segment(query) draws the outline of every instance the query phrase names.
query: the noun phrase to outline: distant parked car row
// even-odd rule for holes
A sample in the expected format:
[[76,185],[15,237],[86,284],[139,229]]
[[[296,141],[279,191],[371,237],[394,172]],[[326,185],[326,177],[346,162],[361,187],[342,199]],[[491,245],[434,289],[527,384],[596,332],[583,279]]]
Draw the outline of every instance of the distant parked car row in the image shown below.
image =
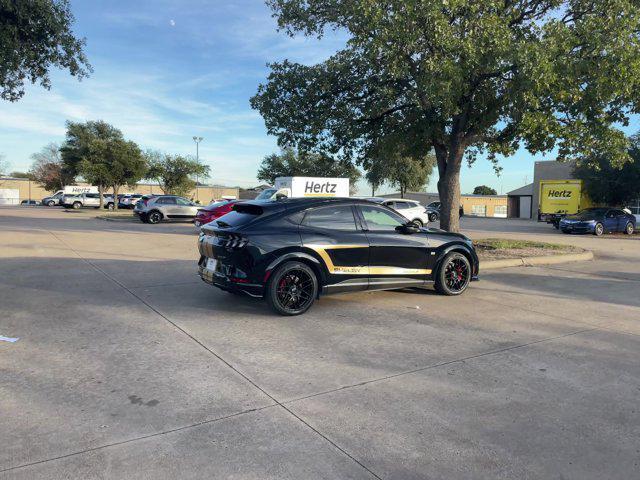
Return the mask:
[[[60,206],[77,209],[91,207],[98,208],[100,203],[99,193],[91,192],[72,194],[66,194],[62,191],[58,191],[53,195],[43,198],[41,204],[49,207]],[[117,197],[117,205],[119,209],[133,209],[137,201],[145,196],[141,194],[119,194]],[[103,195],[103,207],[110,210],[114,209],[116,202],[112,195]]]

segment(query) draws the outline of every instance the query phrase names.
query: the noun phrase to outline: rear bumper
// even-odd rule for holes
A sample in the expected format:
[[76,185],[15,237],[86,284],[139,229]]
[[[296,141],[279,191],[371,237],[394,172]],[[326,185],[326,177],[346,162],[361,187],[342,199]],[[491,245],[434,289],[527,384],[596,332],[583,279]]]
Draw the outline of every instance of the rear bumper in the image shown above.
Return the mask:
[[264,295],[264,285],[259,284],[245,283],[236,279],[232,279],[220,271],[213,271],[205,267],[206,257],[201,257],[201,258],[198,264],[198,274],[203,281],[208,284],[219,288],[223,290],[247,294],[249,296],[262,298]]

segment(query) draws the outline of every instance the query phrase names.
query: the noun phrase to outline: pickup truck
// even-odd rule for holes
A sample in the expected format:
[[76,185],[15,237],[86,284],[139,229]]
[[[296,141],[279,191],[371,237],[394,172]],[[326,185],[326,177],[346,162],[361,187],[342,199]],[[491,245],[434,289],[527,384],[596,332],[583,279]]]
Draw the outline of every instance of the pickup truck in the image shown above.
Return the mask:
[[[76,195],[63,195],[59,203],[66,208],[81,209],[79,208],[88,207],[99,208],[100,200],[98,193],[84,193]],[[104,208],[110,209],[110,210],[114,208],[114,202],[112,196],[104,196]]]

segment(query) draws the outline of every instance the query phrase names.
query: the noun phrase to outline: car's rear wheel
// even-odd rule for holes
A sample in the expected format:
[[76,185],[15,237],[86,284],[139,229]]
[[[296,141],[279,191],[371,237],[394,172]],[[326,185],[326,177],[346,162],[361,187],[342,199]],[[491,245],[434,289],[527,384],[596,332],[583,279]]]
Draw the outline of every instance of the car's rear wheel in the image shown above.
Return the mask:
[[303,263],[293,261],[284,263],[272,274],[266,287],[266,299],[271,308],[278,313],[282,315],[298,315],[307,311],[313,303],[318,293],[318,280],[313,270],[307,265]]
[[412,219],[412,223],[416,224],[418,227],[422,228],[424,225],[422,221],[423,220],[418,219],[414,219],[413,221]]
[[604,231],[604,227],[602,223],[597,223],[594,228],[594,233],[596,236],[600,236],[603,235]]
[[112,203],[108,203],[107,205],[107,209],[110,210],[114,210],[114,204]]
[[55,201],[51,200],[47,202],[47,206],[52,207],[55,205]]
[[634,232],[634,226],[632,222],[628,222],[625,228],[625,233],[629,235],[632,235]]
[[80,209],[82,205],[80,202],[75,202],[72,204],[72,208],[75,209]]
[[432,214],[429,214],[429,221],[434,222],[438,220],[438,214],[434,213],[430,213]]
[[466,256],[458,252],[450,252],[443,260],[436,274],[435,287],[439,293],[450,296],[462,294],[468,286],[471,279],[471,266],[469,261]]
[[158,223],[163,219],[162,215],[159,211],[155,210],[148,213],[147,218],[147,223],[153,224],[157,224]]

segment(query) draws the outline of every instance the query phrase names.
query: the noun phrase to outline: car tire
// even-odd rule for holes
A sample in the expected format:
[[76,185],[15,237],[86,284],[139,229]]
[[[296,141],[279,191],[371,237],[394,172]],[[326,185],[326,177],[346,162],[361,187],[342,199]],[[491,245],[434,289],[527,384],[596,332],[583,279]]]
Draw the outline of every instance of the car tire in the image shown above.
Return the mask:
[[603,224],[598,222],[595,226],[594,229],[594,235],[598,236],[602,236],[604,233],[604,228]]
[[48,201],[47,204],[48,207],[52,207],[55,206],[55,201],[51,200],[52,201]]
[[109,210],[114,210],[114,204],[112,203],[108,203],[106,208]]
[[417,218],[417,219],[412,220],[412,223],[416,224],[419,228],[421,228],[425,225],[424,224],[422,220]]
[[429,221],[432,222],[436,222],[438,219],[438,214],[434,213],[433,213],[429,215]]
[[[299,315],[307,311],[315,301],[318,293],[318,280],[314,271],[307,265],[303,263],[294,261],[282,263],[270,277],[266,287],[265,295],[267,302],[272,309],[277,313],[288,316]],[[293,301],[293,305],[287,302]]]
[[163,219],[163,217],[162,213],[156,210],[152,210],[154,211],[149,212],[146,217],[147,219],[147,223],[153,224],[157,224],[158,223]]
[[72,208],[75,209],[80,209],[82,205],[80,202],[75,202],[72,204]]
[[463,254],[459,252],[451,252],[445,256],[438,268],[435,278],[435,289],[441,294],[449,296],[453,296],[462,294],[468,286],[472,277],[471,265],[467,257]]
[[627,235],[633,235],[634,231],[634,226],[632,222],[628,222],[624,230]]

